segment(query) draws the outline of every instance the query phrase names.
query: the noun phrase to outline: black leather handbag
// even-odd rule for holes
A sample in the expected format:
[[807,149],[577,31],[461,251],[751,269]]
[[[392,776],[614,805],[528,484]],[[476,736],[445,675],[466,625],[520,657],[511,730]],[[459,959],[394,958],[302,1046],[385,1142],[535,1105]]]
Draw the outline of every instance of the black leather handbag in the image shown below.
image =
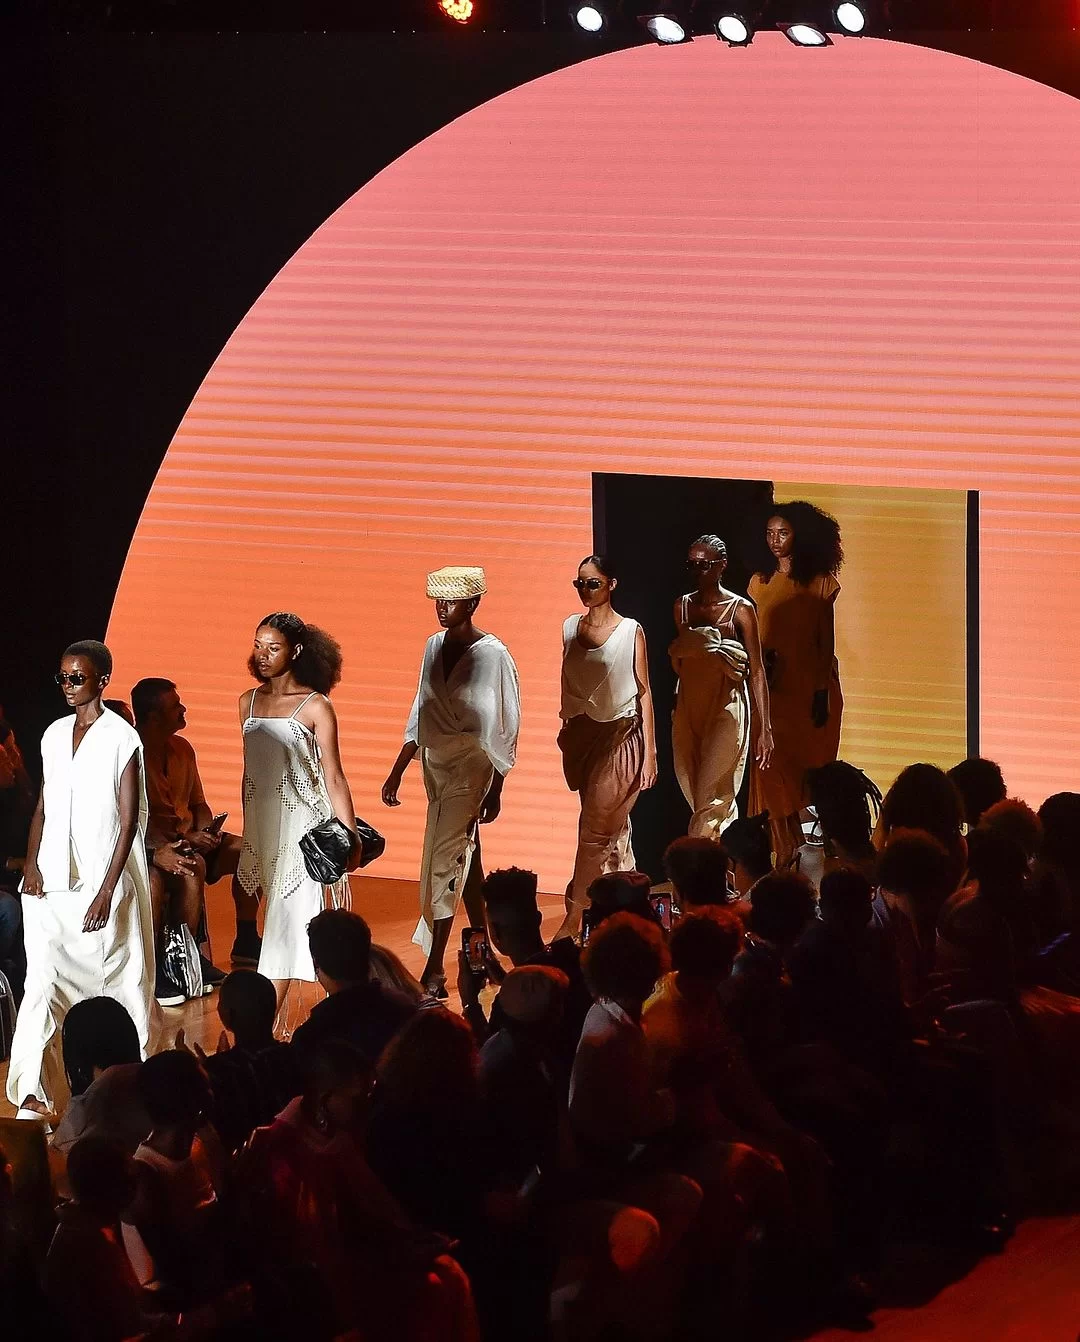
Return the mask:
[[[353,850],[354,836],[335,816],[310,829],[298,840],[307,873],[311,879],[325,885],[335,884],[345,875]],[[364,867],[381,855],[385,848],[385,837],[357,816],[356,822],[361,851],[359,867]]]

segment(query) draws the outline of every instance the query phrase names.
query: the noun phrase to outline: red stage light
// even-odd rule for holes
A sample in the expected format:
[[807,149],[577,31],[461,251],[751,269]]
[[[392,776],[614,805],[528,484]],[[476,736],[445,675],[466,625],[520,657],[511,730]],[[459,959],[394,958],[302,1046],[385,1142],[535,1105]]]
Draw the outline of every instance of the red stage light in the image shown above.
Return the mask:
[[461,24],[469,22],[473,15],[475,7],[472,0],[438,0],[438,8],[449,18]]

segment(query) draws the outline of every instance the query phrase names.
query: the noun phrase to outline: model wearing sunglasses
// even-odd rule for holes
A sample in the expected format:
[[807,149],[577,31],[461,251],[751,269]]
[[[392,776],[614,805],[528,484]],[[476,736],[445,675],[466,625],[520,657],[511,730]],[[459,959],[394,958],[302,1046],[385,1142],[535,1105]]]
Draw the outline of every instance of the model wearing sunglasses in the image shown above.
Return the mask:
[[558,739],[568,786],[580,795],[581,811],[576,859],[566,898],[567,913],[560,936],[577,932],[591,882],[605,871],[634,869],[635,860],[630,839],[630,812],[641,790],[653,786],[656,776],[655,727],[644,634],[638,622],[619,616],[610,603],[618,584],[609,560],[592,554],[582,561],[573,582],[585,611],[564,621],[561,710],[563,726]]

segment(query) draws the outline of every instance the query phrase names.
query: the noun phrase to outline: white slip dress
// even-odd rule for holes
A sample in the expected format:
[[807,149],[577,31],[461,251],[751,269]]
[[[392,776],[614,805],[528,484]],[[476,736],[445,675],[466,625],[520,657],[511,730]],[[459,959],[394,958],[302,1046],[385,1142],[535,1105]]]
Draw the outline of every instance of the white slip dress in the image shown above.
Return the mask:
[[[263,936],[258,972],[271,979],[315,981],[315,974],[307,939],[307,925],[327,904],[328,889],[308,876],[298,842],[308,830],[334,816],[326,790],[316,737],[296,716],[313,695],[309,695],[288,718],[254,717],[254,690],[243,727],[244,761],[243,795],[244,829],[237,879],[247,893],[260,895],[265,902]],[[330,889],[332,903],[339,906],[348,902],[347,877]]]

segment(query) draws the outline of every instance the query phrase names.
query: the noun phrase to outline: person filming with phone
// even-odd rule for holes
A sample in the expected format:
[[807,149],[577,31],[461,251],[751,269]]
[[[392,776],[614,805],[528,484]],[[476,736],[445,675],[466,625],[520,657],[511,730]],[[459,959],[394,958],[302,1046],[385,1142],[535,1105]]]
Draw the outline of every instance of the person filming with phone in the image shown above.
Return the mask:
[[[166,967],[163,949],[166,927],[185,925],[197,943],[204,913],[205,885],[235,870],[239,853],[239,837],[220,832],[226,816],[215,816],[206,802],[194,748],[179,734],[186,726],[186,710],[173,681],[157,677],[140,680],[133,688],[131,698],[136,727],[143,744],[149,809],[147,833],[157,964],[155,995],[160,1005],[181,1005],[186,992]],[[207,991],[218,985],[226,975],[201,954],[202,981]],[[238,906],[238,941],[243,927]],[[248,913],[254,930],[254,908]]]

